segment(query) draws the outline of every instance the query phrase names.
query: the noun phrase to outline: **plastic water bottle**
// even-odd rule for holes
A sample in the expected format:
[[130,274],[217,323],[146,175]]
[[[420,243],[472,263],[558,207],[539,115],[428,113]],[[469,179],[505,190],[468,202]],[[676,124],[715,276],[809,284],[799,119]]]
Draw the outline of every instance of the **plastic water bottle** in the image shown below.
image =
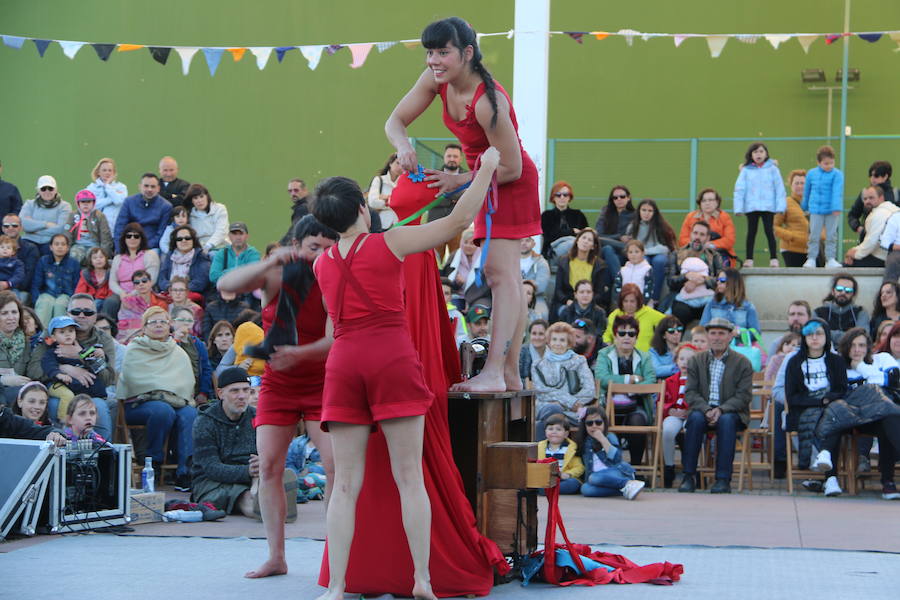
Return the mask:
[[177,510],[172,510],[164,512],[165,520],[168,522],[174,521],[189,522],[200,522],[203,518],[203,513],[200,511],[188,511],[181,509]]
[[141,474],[141,479],[142,491],[145,493],[150,493],[155,492],[155,477],[152,462],[152,457],[145,457],[145,465]]

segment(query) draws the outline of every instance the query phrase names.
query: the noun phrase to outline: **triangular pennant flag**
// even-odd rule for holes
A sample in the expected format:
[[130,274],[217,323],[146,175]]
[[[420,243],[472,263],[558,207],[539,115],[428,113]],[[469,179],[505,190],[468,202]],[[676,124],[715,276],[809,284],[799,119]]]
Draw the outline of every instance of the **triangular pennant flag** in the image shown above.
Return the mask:
[[275,48],[277,59],[280,64],[283,60],[286,52],[298,48],[295,46],[284,46]]
[[320,45],[314,46],[300,46],[300,52],[308,62],[308,65],[311,70],[315,70],[319,63],[324,46]]
[[124,52],[133,51],[141,49],[145,47],[144,45],[134,44],[119,44],[116,50],[119,52]]
[[764,36],[766,40],[770,42],[774,49],[778,49],[781,43],[783,43],[791,38],[791,35],[787,34],[768,34]]
[[331,44],[333,45],[328,45],[326,48],[326,52],[331,56],[335,54],[336,52],[345,47],[344,45],[340,44]]
[[247,50],[247,48],[228,48],[227,51],[232,54],[234,62],[239,62],[243,57]]
[[617,35],[620,35],[624,37],[626,42],[628,46],[632,46],[634,37],[635,36],[641,33],[631,29],[622,29],[617,32]]
[[51,40],[36,39],[32,39],[36,47],[40,57],[43,57],[45,52],[47,48],[51,42]]
[[27,39],[23,37],[4,35],[3,34],[2,38],[5,45],[12,48],[17,49],[21,49]]
[[66,56],[70,59],[74,59],[74,58],[77,53],[85,44],[85,42],[71,41],[59,41],[59,43],[65,56]]
[[682,34],[677,34],[673,36],[674,45],[677,48],[681,46],[682,42],[690,36]]
[[184,75],[188,75],[191,62],[195,54],[198,52],[199,48],[193,47],[180,47],[175,49],[181,58],[182,62],[182,70]]
[[349,46],[352,56],[351,68],[359,68],[363,65],[374,44],[370,43],[366,44],[354,44]]
[[214,76],[224,53],[224,49],[218,48],[204,48],[203,50],[210,73],[211,76]]
[[878,42],[884,34],[880,33],[861,33],[857,35],[862,39],[870,43]]
[[739,41],[748,44],[753,44],[757,43],[760,38],[760,35],[748,34],[738,34],[736,37]]
[[598,41],[601,41],[607,38],[610,34],[609,32],[591,32]]
[[708,45],[712,58],[718,58],[725,46],[730,36],[722,35],[712,35],[706,37]]
[[825,36],[825,41],[826,45],[832,45],[836,41],[850,34],[830,34]]
[[171,51],[171,47],[149,47],[148,49],[151,55],[155,61],[163,65],[166,64]]
[[580,44],[583,44],[583,40],[584,32],[568,31],[564,33]]
[[98,57],[103,61],[107,61],[112,53],[116,46],[115,44],[91,44],[95,51]]
[[649,33],[645,33],[641,35],[642,42],[643,41],[649,41],[651,38],[656,37],[656,34]]
[[812,43],[817,39],[818,35],[800,35],[796,36],[803,49],[805,53],[807,53]]
[[265,67],[273,49],[272,47],[255,47],[253,48],[249,48],[252,54],[256,57],[258,69],[261,70]]
[[376,46],[380,54],[381,53],[392,47],[398,43],[395,41],[391,41],[387,42],[376,42]]
[[890,39],[900,45],[900,32],[891,32],[887,35],[889,35]]
[[403,44],[406,48],[413,49],[414,49],[420,46],[420,42],[418,41],[410,41],[408,42],[403,42]]

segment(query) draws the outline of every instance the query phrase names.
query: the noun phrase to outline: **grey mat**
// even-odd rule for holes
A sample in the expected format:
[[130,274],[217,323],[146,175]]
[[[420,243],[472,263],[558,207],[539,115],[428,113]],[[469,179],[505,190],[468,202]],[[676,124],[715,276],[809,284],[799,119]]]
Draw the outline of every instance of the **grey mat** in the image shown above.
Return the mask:
[[[174,598],[222,600],[254,598],[289,598],[298,600],[313,599],[323,590],[315,584],[324,544],[313,540],[289,539],[286,545],[290,575],[260,580],[245,580],[242,573],[259,565],[266,555],[265,540],[115,536],[107,534],[72,535],[0,555],[0,599],[46,600],[49,594],[83,594],[93,600],[155,600]],[[623,554],[639,564],[660,561],[679,562],[685,565],[685,578],[674,586],[628,585],[560,588],[535,583],[523,589],[518,582],[493,588],[491,598],[533,598],[543,600],[590,598],[615,594],[616,598],[712,599],[733,598],[864,598],[868,600],[897,597],[897,575],[900,571],[900,555],[887,553],[788,549],[597,546],[604,551]]]

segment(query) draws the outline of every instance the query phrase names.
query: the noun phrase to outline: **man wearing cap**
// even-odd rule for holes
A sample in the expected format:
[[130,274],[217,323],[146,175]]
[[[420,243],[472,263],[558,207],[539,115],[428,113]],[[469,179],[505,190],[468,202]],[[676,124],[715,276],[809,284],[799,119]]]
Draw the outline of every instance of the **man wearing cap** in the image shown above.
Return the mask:
[[716,316],[706,325],[709,344],[709,351],[695,354],[688,363],[685,397],[690,411],[686,421],[684,443],[682,455],[683,477],[679,492],[694,493],[696,486],[696,472],[700,449],[708,431],[716,432],[715,484],[710,488],[710,493],[730,493],[730,488],[737,433],[746,428],[749,421],[749,410],[752,397],[752,366],[748,359],[736,352],[729,352],[729,345],[734,333],[734,325],[728,320]]
[[70,256],[81,262],[93,246],[103,248],[111,257],[115,251],[111,232],[105,215],[100,210],[95,208],[96,202],[96,196],[90,191],[86,189],[78,192],[75,198],[76,210],[69,214],[66,228],[72,244],[70,248]]
[[[18,246],[15,256],[24,263],[25,275],[21,285],[22,290],[30,290],[33,276],[40,254],[37,244],[20,236],[22,231],[21,220],[17,214],[10,213],[3,216],[2,223],[2,233],[16,241]],[[23,292],[26,296],[28,292]]]
[[[0,214],[7,214],[11,213],[18,214],[22,207],[22,200],[18,187],[10,182],[0,179],[0,210]],[[0,163],[0,175],[2,175],[2,163]]]
[[470,342],[476,339],[490,340],[490,320],[491,310],[488,306],[481,304],[474,304],[468,311],[466,317],[468,328],[468,341]]
[[[159,163],[159,179],[160,187],[159,194],[174,206],[183,205],[190,212],[194,206],[184,204],[184,198],[190,183],[182,179],[178,179],[179,167],[177,162],[172,156],[164,156]],[[152,245],[149,247],[156,247]]]
[[141,192],[126,198],[122,205],[114,227],[114,239],[117,246],[117,253],[123,250],[120,246],[123,230],[129,223],[136,222],[143,226],[148,248],[156,248],[164,231],[171,220],[172,204],[160,195],[160,183],[159,178],[156,174],[148,172],[142,175],[140,186]]
[[213,257],[209,275],[210,280],[214,285],[223,274],[236,267],[258,262],[260,258],[260,252],[255,248],[248,245],[249,232],[247,225],[243,222],[234,222],[229,227],[229,234],[230,245],[216,252]]
[[49,245],[53,236],[60,233],[65,233],[65,225],[72,210],[71,205],[62,199],[58,192],[57,184],[55,178],[49,175],[43,175],[38,180],[36,188],[38,192],[35,198],[26,202],[19,213],[24,231],[23,238],[30,240],[37,244],[41,255],[49,254]]

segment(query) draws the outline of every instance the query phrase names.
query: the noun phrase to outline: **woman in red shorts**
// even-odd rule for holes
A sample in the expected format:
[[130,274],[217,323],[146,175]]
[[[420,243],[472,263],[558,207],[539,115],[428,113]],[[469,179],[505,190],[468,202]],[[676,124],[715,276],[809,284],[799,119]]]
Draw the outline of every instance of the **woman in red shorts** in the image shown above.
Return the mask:
[[433,401],[433,393],[428,389],[403,310],[403,257],[427,250],[456,236],[474,219],[499,161],[497,149],[488,148],[482,156],[482,167],[449,216],[424,225],[393,229],[383,234],[369,234],[370,218],[362,192],[354,181],[338,177],[328,178],[318,185],[310,211],[323,224],[339,232],[341,241],[318,259],[313,266],[334,326],[335,341],[327,358],[322,423],[331,432],[336,471],[327,515],[329,590],[319,599],[336,600],[343,597],[348,559],[356,525],[356,503],[365,473],[365,455],[372,427],[377,424],[385,435],[394,479],[399,492],[403,525],[413,563],[412,595],[417,598],[435,599],[430,580],[431,509],[423,478],[422,459],[424,416]]
[[[518,139],[516,115],[506,91],[494,80],[482,63],[475,31],[462,19],[454,17],[432,23],[422,32],[422,44],[427,50],[426,59],[427,67],[413,87],[396,106],[385,127],[388,138],[396,149],[402,168],[413,173],[418,169],[418,158],[408,139],[407,127],[428,108],[437,95],[442,99],[444,123],[462,144],[470,170],[474,169],[477,156],[489,146],[496,147],[503,158],[497,170],[499,189],[497,212],[492,215],[491,237],[484,272],[492,291],[493,301],[491,344],[485,366],[476,377],[455,385],[453,389],[465,391],[494,391],[519,390],[522,386],[518,371],[518,355],[523,335],[526,316],[520,269],[520,239],[541,233],[537,170]],[[440,193],[451,191],[470,181],[473,173],[451,174],[428,169],[426,179]],[[486,211],[481,209],[475,223],[475,243],[486,239]]]

